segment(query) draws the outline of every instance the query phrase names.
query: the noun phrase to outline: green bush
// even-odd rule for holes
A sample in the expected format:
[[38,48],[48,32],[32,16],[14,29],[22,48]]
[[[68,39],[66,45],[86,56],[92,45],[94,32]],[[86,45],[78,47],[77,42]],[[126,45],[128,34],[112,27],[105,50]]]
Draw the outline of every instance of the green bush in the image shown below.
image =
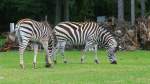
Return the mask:
[[3,46],[6,40],[6,38],[2,36],[0,36],[0,48]]

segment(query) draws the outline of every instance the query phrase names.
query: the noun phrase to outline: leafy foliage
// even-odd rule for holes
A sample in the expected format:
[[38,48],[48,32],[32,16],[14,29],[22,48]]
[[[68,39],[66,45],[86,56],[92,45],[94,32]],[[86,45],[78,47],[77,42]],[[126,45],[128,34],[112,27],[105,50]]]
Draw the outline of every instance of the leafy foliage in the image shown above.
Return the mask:
[[[0,24],[0,28],[1,30],[4,26],[8,30],[10,21],[11,22],[15,22],[23,18],[31,18],[37,20],[43,20],[45,15],[48,15],[48,19],[53,25],[55,21],[55,18],[59,18],[54,16],[56,16],[56,0],[0,0],[0,19],[1,17]],[[96,20],[97,15],[98,16],[117,16],[117,0],[68,0],[69,4],[69,17],[71,21],[79,21]],[[125,12],[125,18],[126,20],[130,20],[130,0],[124,0]],[[65,0],[59,0],[59,1],[61,4],[60,8],[61,8],[60,14],[61,13],[60,18],[61,16],[61,21],[64,21],[64,13],[63,13],[65,9],[64,9],[65,4],[64,3]],[[135,0],[136,10],[136,16],[137,18],[140,14],[140,0]],[[146,6],[146,12],[145,10],[147,17],[150,13],[150,5],[149,7],[150,2],[149,0],[145,0]]]

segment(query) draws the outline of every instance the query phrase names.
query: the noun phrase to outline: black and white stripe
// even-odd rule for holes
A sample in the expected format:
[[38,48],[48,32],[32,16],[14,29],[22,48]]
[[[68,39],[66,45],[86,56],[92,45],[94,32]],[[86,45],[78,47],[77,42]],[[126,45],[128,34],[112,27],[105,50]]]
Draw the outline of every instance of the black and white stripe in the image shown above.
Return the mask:
[[[99,63],[99,62],[97,58],[97,45],[100,45],[106,48],[108,52],[108,56],[111,63],[116,63],[114,64],[118,63],[116,61],[115,52],[117,47],[117,43],[113,35],[105,28],[103,28],[105,27],[94,22],[85,22],[81,23],[75,22],[62,22],[55,26],[54,30],[56,35],[57,40],[58,42],[57,47],[61,49],[61,53],[64,59],[65,64],[66,63],[66,59],[64,57],[64,52],[65,46],[66,44],[77,45],[85,45],[85,48],[83,54],[81,58],[81,61],[83,64],[85,56],[85,52],[90,48],[94,47],[95,57],[95,62],[98,63]],[[55,59],[56,61],[56,56]]]
[[24,64],[23,57],[24,50],[25,50],[29,42],[29,41],[33,43],[34,49],[34,56],[33,65],[35,66],[33,66],[35,69],[36,65],[36,59],[38,51],[38,46],[37,42],[40,42],[43,46],[46,51],[46,66],[50,66],[52,63],[50,56],[52,55],[52,49],[54,46],[54,38],[52,29],[48,23],[49,22],[44,21],[46,22],[39,22],[29,19],[23,19],[19,21],[16,25],[16,35],[18,39],[19,43],[20,60],[20,64],[22,68],[24,68]]

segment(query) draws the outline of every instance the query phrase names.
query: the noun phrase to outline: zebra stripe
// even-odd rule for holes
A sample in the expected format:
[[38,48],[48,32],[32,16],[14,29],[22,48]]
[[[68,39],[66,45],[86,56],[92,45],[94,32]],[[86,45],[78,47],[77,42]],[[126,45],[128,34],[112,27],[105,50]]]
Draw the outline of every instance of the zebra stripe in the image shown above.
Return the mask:
[[[115,51],[117,47],[117,43],[113,35],[102,25],[100,25],[94,22],[85,22],[81,23],[77,22],[62,22],[55,26],[54,30],[55,32],[56,37],[58,42],[57,47],[60,48],[61,46],[61,53],[64,59],[64,62],[66,62],[66,59],[64,57],[64,52],[65,46],[66,44],[77,45],[85,45],[85,47],[83,55],[81,58],[81,61],[82,63],[85,57],[85,55],[84,55],[88,49],[94,46],[95,58],[95,62],[98,63],[99,63],[97,57],[97,45],[100,45],[106,48],[108,52],[108,56],[111,63],[114,64],[112,63],[116,64],[117,62],[116,63]],[[56,61],[56,57],[54,57],[55,59]]]
[[15,30],[17,38],[18,38],[19,45],[20,61],[21,68],[24,68],[24,64],[23,57],[24,50],[25,50],[29,42],[29,41],[33,43],[34,48],[34,52],[33,67],[36,68],[36,59],[38,51],[38,46],[37,42],[40,42],[43,46],[46,51],[46,66],[48,67],[52,65],[51,57],[52,53],[52,50],[54,46],[54,37],[52,29],[48,23],[49,22],[38,22],[31,19],[23,19],[17,22],[19,23],[16,24],[16,28],[15,29],[17,30]]

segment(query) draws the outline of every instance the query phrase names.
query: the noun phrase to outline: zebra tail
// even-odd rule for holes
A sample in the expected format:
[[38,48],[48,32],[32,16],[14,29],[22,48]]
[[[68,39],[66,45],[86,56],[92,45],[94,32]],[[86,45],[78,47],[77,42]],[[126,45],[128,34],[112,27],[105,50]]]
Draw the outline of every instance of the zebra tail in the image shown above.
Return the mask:
[[15,32],[16,40],[20,42],[22,42],[22,40],[20,32],[20,28],[16,28]]

